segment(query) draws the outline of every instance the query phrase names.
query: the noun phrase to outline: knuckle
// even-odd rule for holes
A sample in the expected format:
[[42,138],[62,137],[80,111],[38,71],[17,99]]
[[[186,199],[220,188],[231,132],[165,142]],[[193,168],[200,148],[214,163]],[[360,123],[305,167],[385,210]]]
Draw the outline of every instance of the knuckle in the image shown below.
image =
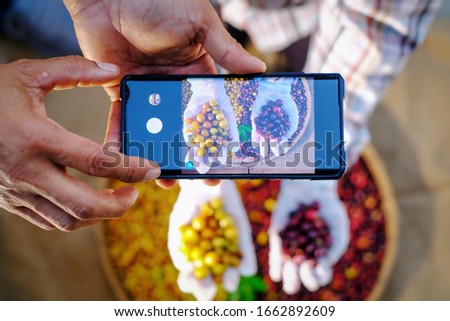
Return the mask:
[[77,219],[82,220],[87,220],[97,218],[98,212],[97,207],[87,202],[75,202],[71,207],[73,214]]
[[121,202],[117,199],[115,199],[109,203],[109,207],[105,212],[105,217],[112,218],[118,218],[124,215],[126,211],[127,211],[129,206],[123,202]]
[[41,174],[37,171],[31,166],[26,164],[13,164],[7,168],[2,174],[3,182],[4,183],[12,188],[19,188],[20,190],[25,187],[23,183],[39,181]]
[[36,60],[26,59],[22,59],[15,62],[15,66],[20,70],[16,75],[17,79],[21,82],[29,87],[41,88],[43,84],[43,80],[40,73],[37,67],[38,62]]
[[40,224],[39,227],[46,231],[54,231],[56,228],[53,226],[49,224]]
[[76,219],[76,218],[66,215],[56,224],[56,225],[58,229],[64,232],[69,232],[77,229],[78,227],[79,220]]
[[112,218],[116,218],[120,217],[127,211],[129,206],[126,202],[122,201],[114,195],[105,195],[97,191],[96,194],[90,195],[69,205],[70,210],[68,212],[75,218],[81,221],[94,220]]
[[130,183],[142,181],[143,178],[142,171],[140,171],[138,167],[132,166],[123,169],[121,175],[119,175],[121,180],[125,182],[129,182]]
[[84,165],[85,167],[83,171],[87,174],[93,176],[98,175],[100,176],[105,174],[104,157],[102,153],[98,151],[93,151],[86,157],[86,161]]
[[73,55],[68,55],[70,56],[65,56],[60,58],[62,63],[68,72],[72,72],[74,73],[85,69],[87,60],[79,56]]

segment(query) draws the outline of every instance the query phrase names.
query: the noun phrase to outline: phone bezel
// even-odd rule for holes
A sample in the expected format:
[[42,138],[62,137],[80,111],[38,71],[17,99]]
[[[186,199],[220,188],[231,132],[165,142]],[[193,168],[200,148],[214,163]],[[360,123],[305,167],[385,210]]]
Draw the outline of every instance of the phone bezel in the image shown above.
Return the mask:
[[[240,174],[183,174],[181,169],[175,170],[161,169],[160,179],[310,179],[314,180],[325,179],[339,179],[344,173],[347,167],[344,145],[344,120],[343,103],[345,96],[344,81],[341,75],[336,73],[308,73],[278,72],[276,73],[234,74],[214,74],[202,75],[198,74],[190,75],[186,74],[168,75],[127,75],[122,78],[120,86],[120,92],[122,116],[121,121],[121,152],[126,154],[127,148],[126,141],[123,133],[127,131],[126,124],[127,106],[129,95],[129,90],[127,84],[130,81],[180,81],[187,78],[218,78],[220,79],[233,77],[242,78],[267,77],[295,77],[312,78],[315,80],[325,79],[337,81],[338,108],[331,113],[325,104],[314,104],[314,123],[316,132],[329,132],[333,133],[332,146],[339,146],[339,160],[337,166],[325,166],[315,167],[315,173],[286,173]],[[315,136],[315,140],[319,145],[324,146],[327,142]],[[323,154],[316,149],[315,154],[317,163],[319,156]],[[332,113],[331,120],[326,121],[320,120],[320,117],[329,118]]]

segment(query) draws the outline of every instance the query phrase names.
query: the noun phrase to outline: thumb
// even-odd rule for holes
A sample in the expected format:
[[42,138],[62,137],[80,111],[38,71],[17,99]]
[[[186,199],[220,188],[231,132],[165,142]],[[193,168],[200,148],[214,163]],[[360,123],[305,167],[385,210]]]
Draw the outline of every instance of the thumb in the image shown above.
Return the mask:
[[225,29],[220,19],[211,7],[212,12],[209,16],[207,33],[203,43],[205,49],[215,62],[227,70],[234,73],[254,73],[263,72],[267,69],[265,63],[247,52]]
[[105,84],[115,79],[119,76],[120,71],[119,67],[113,64],[105,63],[97,63],[86,59],[80,56],[68,56],[41,60],[28,60],[20,62],[23,73],[23,77],[22,81],[29,87],[39,88],[47,92],[54,89],[69,89],[78,86],[97,86]]

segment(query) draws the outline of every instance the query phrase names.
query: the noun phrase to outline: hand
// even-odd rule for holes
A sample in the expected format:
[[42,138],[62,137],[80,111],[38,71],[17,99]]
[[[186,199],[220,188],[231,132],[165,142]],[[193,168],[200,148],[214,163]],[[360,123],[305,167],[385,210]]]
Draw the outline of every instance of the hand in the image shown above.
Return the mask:
[[[249,222],[239,194],[233,181],[222,181],[219,185],[212,187],[207,186],[200,181],[191,181],[185,180],[179,182],[181,189],[176,203],[171,214],[169,224],[168,247],[174,265],[179,271],[178,284],[181,290],[187,293],[191,293],[199,300],[213,300],[217,292],[217,284],[210,275],[202,279],[197,278],[194,274],[194,263],[187,260],[186,256],[180,249],[182,242],[182,234],[179,227],[190,223],[200,212],[200,206],[214,199],[221,198],[224,211],[228,213],[232,218],[237,231],[239,249],[242,254],[238,267],[228,267],[224,272],[222,279],[222,284],[227,292],[232,293],[236,291],[240,280],[240,276],[252,276],[256,274],[257,270],[257,264],[254,246],[252,241],[250,224]],[[226,233],[224,238],[229,239]],[[202,227],[202,231],[208,229]],[[201,243],[197,246],[197,247],[201,248]]]
[[[276,207],[272,216],[268,234],[270,243],[269,258],[269,275],[274,282],[283,282],[283,290],[288,294],[294,294],[300,290],[302,284],[311,292],[317,291],[322,286],[326,285],[331,281],[333,272],[332,267],[346,251],[349,241],[349,221],[347,213],[337,194],[337,181],[299,181],[287,180],[281,182],[281,188]],[[311,260],[303,260],[298,257],[291,257],[283,253],[282,244],[280,233],[288,224],[290,214],[298,209],[301,204],[309,205],[314,202],[319,202],[319,214],[328,227],[331,238],[331,244],[326,253],[318,258],[316,264]]]
[[[121,69],[121,77],[125,74],[192,74],[215,73],[214,61],[231,72],[242,73],[264,72],[265,64],[245,51],[228,33],[208,0],[161,0],[149,1],[129,0],[125,1],[115,0],[64,0],[73,20],[80,45],[86,57],[97,61],[106,61],[117,64]],[[108,140],[119,141],[120,136],[120,105],[113,105]],[[119,77],[106,86],[113,102],[118,100]]]
[[[211,164],[217,160],[221,164],[225,164],[228,156],[226,150],[230,142],[239,147],[239,135],[235,115],[228,96],[225,90],[223,81],[219,79],[205,79],[194,78],[190,79],[192,95],[183,116],[184,122],[183,132],[185,141],[191,146],[186,156],[186,162],[193,162],[198,173],[203,174],[207,173],[211,169]],[[205,104],[209,104],[214,101],[217,105],[219,112],[217,115],[212,112],[207,112]],[[210,156],[208,147],[212,147],[217,150],[217,156]],[[227,128],[222,124],[223,120],[227,123]],[[187,123],[188,120],[194,120],[193,123]],[[213,144],[211,146],[204,144],[205,142]],[[198,127],[191,126],[194,122]],[[223,127],[226,133],[221,132]],[[203,141],[199,141],[195,139],[203,139]],[[212,116],[211,119],[206,117]]]
[[[298,110],[296,105],[291,96],[292,79],[286,78],[279,78],[274,81],[263,79],[259,81],[258,94],[253,105],[252,113],[251,117],[252,121],[252,142],[258,144],[260,148],[261,157],[269,157],[271,151],[275,158],[285,153],[289,150],[288,145],[291,137],[298,127]],[[276,106],[277,107],[269,106],[269,103]],[[268,118],[275,115],[275,119]],[[257,129],[261,129],[268,132],[263,132]],[[268,126],[274,126],[270,130]],[[283,121],[283,117],[288,118]],[[274,112],[275,108],[278,112]]]
[[[44,104],[44,95],[53,89],[67,89],[77,86],[87,86],[102,85],[118,77],[119,71],[117,66],[109,64],[98,64],[80,57],[68,57],[37,61],[24,60],[0,66],[0,91],[2,99],[0,103],[0,135],[3,137],[0,150],[0,206],[47,230],[56,229],[67,231],[94,224],[100,220],[119,217],[128,209],[137,197],[137,190],[133,187],[129,186],[114,190],[96,191],[86,184],[68,175],[66,167],[70,167],[92,176],[116,178],[128,182],[154,179],[159,176],[159,168],[148,163],[139,166],[139,158],[130,158],[118,153],[116,159],[121,161],[120,165],[104,154],[102,146],[87,139],[76,135],[66,130],[47,116]],[[121,166],[125,160],[130,165],[126,168]]]
[[[228,33],[208,0],[157,0],[144,2],[137,0],[122,1],[118,0],[64,0],[73,20],[79,42],[85,56],[96,61],[106,61],[117,64],[121,69],[120,76],[104,86],[112,99],[112,103],[105,141],[120,142],[121,107],[119,100],[119,78],[126,74],[192,74],[215,73],[215,63],[234,73],[251,73],[264,72],[266,67],[263,62],[247,53]],[[162,188],[171,188],[177,181],[156,181]],[[219,182],[210,180],[208,184],[216,184]]]

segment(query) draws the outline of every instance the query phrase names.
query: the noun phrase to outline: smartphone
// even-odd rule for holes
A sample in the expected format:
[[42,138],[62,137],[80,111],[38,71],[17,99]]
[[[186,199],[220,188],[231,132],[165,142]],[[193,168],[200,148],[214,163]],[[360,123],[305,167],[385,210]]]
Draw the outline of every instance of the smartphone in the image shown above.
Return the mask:
[[121,80],[122,119],[121,128],[122,140],[121,144],[122,152],[130,156],[137,156],[157,162],[161,168],[161,179],[203,179],[207,178],[236,179],[339,179],[346,169],[343,132],[343,115],[344,81],[339,74],[280,73],[275,74],[227,75],[128,75]]

